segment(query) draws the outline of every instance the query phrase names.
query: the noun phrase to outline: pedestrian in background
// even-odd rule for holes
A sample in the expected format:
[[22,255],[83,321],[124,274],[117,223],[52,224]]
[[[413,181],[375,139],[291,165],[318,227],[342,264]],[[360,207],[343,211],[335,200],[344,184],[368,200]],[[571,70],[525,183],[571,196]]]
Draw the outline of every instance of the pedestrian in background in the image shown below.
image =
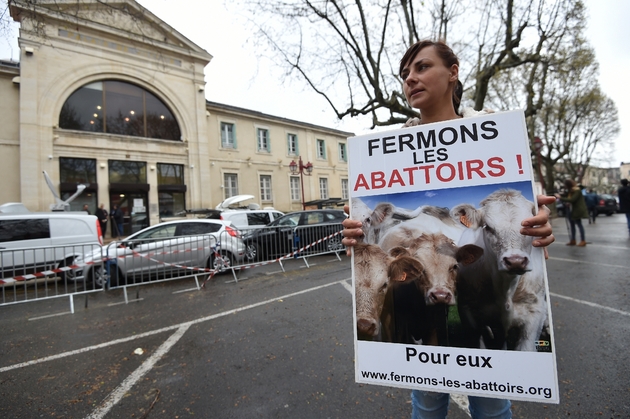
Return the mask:
[[90,214],[89,210],[89,206],[88,204],[84,204],[82,210],[83,211],[87,212],[87,214]]
[[97,216],[103,237],[104,238],[106,234],[106,230],[108,219],[108,213],[106,209],[105,211],[104,205],[102,202],[97,210],[96,209],[95,215]]
[[598,197],[591,188],[587,192],[584,196],[585,201],[587,208],[589,216],[589,224],[594,223],[597,216],[597,207]]
[[124,218],[122,210],[117,207],[119,206],[114,205],[110,213],[110,217],[112,220],[112,229],[111,227],[112,234],[112,238],[123,237],[123,226]]
[[620,212],[625,213],[627,221],[628,229],[630,235],[630,188],[628,185],[628,179],[621,179],[621,186],[617,192],[619,200]]
[[570,215],[568,215],[570,224],[570,240],[566,245],[576,245],[576,225],[579,229],[581,241],[577,245],[582,247],[586,245],[584,228],[581,219],[584,218],[588,218],[589,216],[585,200],[582,192],[576,182],[571,179],[566,179],[564,185],[568,192],[566,198],[556,193],[556,197],[560,199],[565,203],[570,203],[571,207]]

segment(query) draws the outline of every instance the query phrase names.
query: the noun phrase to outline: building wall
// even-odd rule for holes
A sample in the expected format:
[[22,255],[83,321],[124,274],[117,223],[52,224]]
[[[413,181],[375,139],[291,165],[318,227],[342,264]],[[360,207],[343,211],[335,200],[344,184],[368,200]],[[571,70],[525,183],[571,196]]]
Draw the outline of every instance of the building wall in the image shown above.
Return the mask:
[[[97,194],[99,202],[110,208],[111,186],[109,176],[109,161],[116,160],[147,163],[148,207],[150,225],[159,222],[157,164],[162,163],[183,165],[187,208],[213,208],[224,199],[223,174],[238,173],[239,194],[253,194],[255,203],[285,211],[301,209],[301,200],[291,200],[289,164],[298,157],[287,153],[287,133],[297,134],[301,159],[314,163],[313,175],[304,177],[304,199],[309,201],[320,199],[319,178],[328,179],[328,197],[342,198],[341,178],[347,179],[347,163],[339,159],[338,147],[352,134],[258,112],[205,101],[204,68],[213,57],[132,0],[120,0],[142,18],[132,21],[125,15],[106,7],[94,0],[83,0],[78,12],[74,3],[60,3],[53,0],[42,0],[36,3],[16,1],[11,11],[13,18],[20,22],[20,67],[0,66],[1,121],[0,148],[7,162],[0,169],[0,176],[13,181],[0,191],[0,202],[22,201],[31,211],[46,211],[54,200],[41,173],[46,170],[56,188],[60,185],[60,158],[95,159],[97,188],[89,193]],[[180,141],[174,141],[59,128],[59,115],[64,104],[73,92],[87,84],[104,80],[117,80],[132,83],[154,94],[168,106],[178,122],[182,134]],[[220,122],[232,122],[236,129],[237,148],[229,150],[221,146]],[[260,176],[272,176],[272,199],[261,201]],[[270,150],[262,152],[257,149],[257,128],[269,130]],[[317,140],[325,140],[326,158],[317,158]],[[19,86],[11,81],[19,75]],[[58,8],[73,8],[72,13]]]
[[2,165],[0,165],[0,176],[5,180],[0,190],[0,203],[13,202],[20,202],[21,198],[20,187],[20,181],[5,181],[11,179],[17,179],[20,171],[20,161],[19,156],[20,152],[19,123],[19,84],[14,83],[13,80],[19,83],[19,70],[14,67],[0,64],[0,107],[0,149],[0,156],[2,156]]

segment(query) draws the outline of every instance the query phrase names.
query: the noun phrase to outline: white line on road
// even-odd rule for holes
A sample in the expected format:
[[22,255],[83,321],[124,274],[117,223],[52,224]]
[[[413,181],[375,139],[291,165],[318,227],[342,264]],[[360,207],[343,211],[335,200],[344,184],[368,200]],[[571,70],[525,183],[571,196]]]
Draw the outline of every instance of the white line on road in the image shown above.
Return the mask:
[[585,264],[601,266],[616,268],[628,269],[628,266],[618,265],[609,264],[596,262],[591,262],[582,260],[574,259],[561,258],[553,257],[549,257],[549,260],[555,260],[565,262],[567,262]]
[[0,368],[0,373],[29,366],[41,363],[59,359],[111,346],[121,343],[127,342],[151,336],[165,332],[178,329],[181,327],[200,323],[236,313],[289,298],[321,289],[344,282],[350,279],[344,279],[337,281],[278,297],[231,310],[219,313],[198,319],[154,330],[123,338],[83,348],[29,361]]
[[172,335],[146,360],[113,391],[101,404],[96,410],[86,417],[86,419],[102,419],[146,373],[150,371],[153,367],[180,339],[189,328],[191,324],[186,324],[182,326]]
[[27,320],[31,321],[43,319],[48,318],[65,315],[70,314],[72,314],[72,312],[68,311],[69,312],[65,312],[52,314],[36,317],[30,318]]
[[627,316],[630,316],[630,312],[628,312],[609,307],[600,305],[592,302],[581,300],[566,296],[550,292],[551,296],[583,304],[588,306],[606,310],[619,314]]

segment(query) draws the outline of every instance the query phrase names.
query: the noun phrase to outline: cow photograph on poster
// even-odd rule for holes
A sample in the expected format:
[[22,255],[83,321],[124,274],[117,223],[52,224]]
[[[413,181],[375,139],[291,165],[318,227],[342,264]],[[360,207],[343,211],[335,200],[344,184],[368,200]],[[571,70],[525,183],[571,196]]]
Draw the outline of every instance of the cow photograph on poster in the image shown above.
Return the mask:
[[462,394],[557,403],[559,398],[547,277],[543,249],[532,246],[533,237],[520,234],[521,222],[537,213],[528,138],[522,111],[511,111],[354,137],[349,139],[350,218],[362,222],[363,236],[352,252],[356,369],[357,382]]

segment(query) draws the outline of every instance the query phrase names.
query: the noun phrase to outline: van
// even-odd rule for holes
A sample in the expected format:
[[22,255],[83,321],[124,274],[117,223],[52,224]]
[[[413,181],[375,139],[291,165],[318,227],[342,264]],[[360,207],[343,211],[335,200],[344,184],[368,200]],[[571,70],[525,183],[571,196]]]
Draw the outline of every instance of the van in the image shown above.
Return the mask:
[[0,278],[6,278],[46,271],[73,264],[75,257],[80,256],[96,247],[102,246],[102,235],[97,217],[83,212],[57,212],[45,213],[24,211],[6,210],[5,205],[0,205]]

